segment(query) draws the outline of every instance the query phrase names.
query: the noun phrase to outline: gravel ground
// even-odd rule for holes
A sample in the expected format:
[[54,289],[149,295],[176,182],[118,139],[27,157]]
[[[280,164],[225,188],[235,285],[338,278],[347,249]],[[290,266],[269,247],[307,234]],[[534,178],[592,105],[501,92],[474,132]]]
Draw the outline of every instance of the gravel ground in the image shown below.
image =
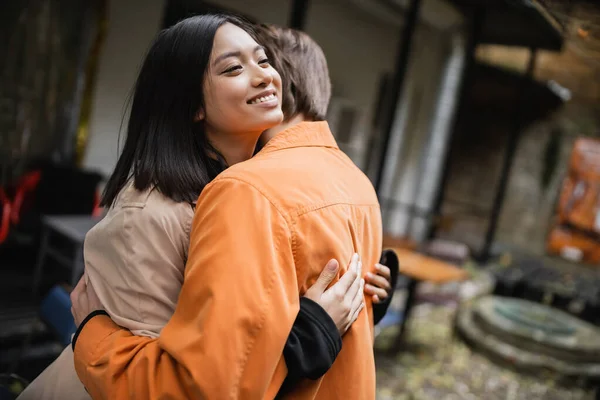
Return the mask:
[[376,341],[377,354],[376,358],[377,370],[378,400],[398,399],[411,400],[453,400],[466,399],[505,400],[594,400],[593,390],[574,387],[562,387],[548,377],[524,375],[491,362],[485,356],[472,351],[460,339],[453,336],[452,324],[455,308],[451,305],[420,304],[414,309],[408,328],[405,349],[394,356],[384,353],[396,331],[395,327],[389,328],[380,333]]

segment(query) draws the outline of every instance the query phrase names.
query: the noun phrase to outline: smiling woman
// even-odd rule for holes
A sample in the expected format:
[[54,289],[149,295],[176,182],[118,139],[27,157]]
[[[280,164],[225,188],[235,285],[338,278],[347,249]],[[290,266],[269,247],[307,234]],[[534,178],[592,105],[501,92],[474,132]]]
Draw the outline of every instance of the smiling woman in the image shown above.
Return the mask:
[[[263,48],[244,30],[234,24],[228,23],[220,27],[216,34],[212,51],[212,61],[208,70],[204,93],[205,102],[198,112],[196,120],[203,121],[208,139],[219,149],[229,149],[234,137],[237,150],[224,155],[227,163],[231,165],[251,157],[258,138],[262,132],[280,123],[284,119],[281,107],[281,77],[271,66]],[[240,145],[246,150],[242,152]]]

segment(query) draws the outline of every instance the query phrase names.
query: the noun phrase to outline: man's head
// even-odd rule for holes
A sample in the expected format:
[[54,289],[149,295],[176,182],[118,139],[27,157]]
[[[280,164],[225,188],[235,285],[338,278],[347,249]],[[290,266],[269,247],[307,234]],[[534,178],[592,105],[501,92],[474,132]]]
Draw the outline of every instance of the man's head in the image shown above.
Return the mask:
[[282,105],[284,116],[284,121],[288,121],[299,115],[303,115],[305,120],[316,121],[321,121],[325,119],[331,95],[331,85],[326,58],[320,46],[305,33],[287,28],[283,28],[271,25],[261,25],[258,29],[258,41],[266,47],[267,56],[270,58],[272,66],[280,73],[283,85],[282,92],[283,96]]

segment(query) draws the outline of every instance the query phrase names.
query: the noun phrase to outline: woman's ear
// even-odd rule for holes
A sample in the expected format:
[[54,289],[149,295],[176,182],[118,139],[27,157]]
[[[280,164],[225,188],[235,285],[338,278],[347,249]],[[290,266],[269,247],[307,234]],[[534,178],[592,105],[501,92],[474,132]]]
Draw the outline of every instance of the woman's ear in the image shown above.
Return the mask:
[[196,114],[194,118],[194,122],[198,122],[204,120],[205,118],[205,113],[203,108],[200,108]]

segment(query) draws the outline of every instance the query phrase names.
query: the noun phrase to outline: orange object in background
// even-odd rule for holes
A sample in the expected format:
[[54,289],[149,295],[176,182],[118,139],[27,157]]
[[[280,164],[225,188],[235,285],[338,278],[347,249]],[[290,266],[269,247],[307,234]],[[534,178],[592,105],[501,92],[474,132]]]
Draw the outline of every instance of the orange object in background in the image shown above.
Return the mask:
[[574,174],[567,176],[564,182],[560,197],[558,214],[560,223],[564,224],[566,223],[584,231],[593,232],[600,234],[600,180],[580,179]]
[[600,140],[585,138],[581,138],[576,140],[569,163],[569,170],[561,191],[558,210],[559,224],[567,224],[584,231],[600,234]]
[[563,183],[559,198],[558,211],[558,224],[552,228],[547,241],[547,253],[558,255],[570,261],[600,264],[600,140],[588,138],[579,138],[575,142],[569,163],[568,174]]
[[600,181],[600,140],[591,138],[580,138],[575,141],[569,164],[569,170],[585,179]]
[[589,235],[567,227],[561,226],[557,226],[552,229],[548,238],[547,247],[548,253],[558,255],[566,259],[577,262],[582,262],[594,264],[600,264],[600,242]]

